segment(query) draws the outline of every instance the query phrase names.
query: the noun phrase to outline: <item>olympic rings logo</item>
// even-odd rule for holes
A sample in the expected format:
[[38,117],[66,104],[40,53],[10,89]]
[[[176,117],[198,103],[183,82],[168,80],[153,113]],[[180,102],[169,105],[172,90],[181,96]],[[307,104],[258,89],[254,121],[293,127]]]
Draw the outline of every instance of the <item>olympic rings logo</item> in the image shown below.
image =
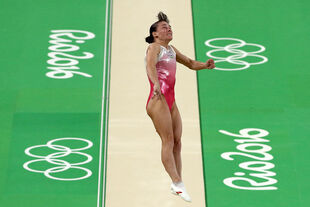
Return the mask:
[[[92,161],[92,156],[87,154],[79,151],[85,150],[90,148],[94,145],[91,141],[81,138],[73,138],[58,138],[51,140],[44,145],[37,145],[29,147],[25,150],[25,154],[31,157],[38,158],[40,159],[31,160],[23,164],[24,169],[33,172],[39,173],[43,173],[47,177],[51,179],[65,181],[70,181],[86,179],[92,175],[92,171],[88,169],[83,167],[78,166],[88,163]],[[70,178],[62,178],[51,175],[53,174],[63,172],[72,168],[75,169],[81,170],[86,172],[86,175],[80,177]],[[59,141],[63,141],[65,140],[75,140],[80,142],[84,142],[88,145],[80,148],[72,149],[66,146],[60,145],[55,143]],[[37,163],[39,162],[47,162],[54,165],[58,165],[58,166],[43,170],[32,169],[30,166],[33,163]],[[83,161],[74,163],[70,163],[67,161],[58,158],[64,157],[71,154],[75,154],[87,158]],[[37,151],[36,148],[48,148],[59,152],[52,153],[46,156],[38,155],[31,153],[32,150]]]
[[[262,64],[268,61],[266,57],[256,54],[265,51],[265,47],[259,44],[247,43],[244,41],[239,39],[233,38],[214,38],[206,41],[205,40],[205,45],[215,49],[208,51],[206,54],[208,57],[213,58],[215,63],[222,62],[226,62],[237,65],[240,65],[240,67],[232,68],[227,68],[215,67],[214,69],[218,70],[229,71],[243,70],[248,68],[252,65]],[[238,43],[231,44],[224,46],[217,46],[210,43],[215,41],[235,41]],[[240,48],[244,46],[248,46],[260,48],[257,51],[247,52],[236,48]],[[235,54],[227,57],[220,57],[213,55],[213,53],[220,52],[224,51]],[[252,56],[256,58],[260,59],[260,61],[250,63],[240,59],[247,57],[248,56]]]

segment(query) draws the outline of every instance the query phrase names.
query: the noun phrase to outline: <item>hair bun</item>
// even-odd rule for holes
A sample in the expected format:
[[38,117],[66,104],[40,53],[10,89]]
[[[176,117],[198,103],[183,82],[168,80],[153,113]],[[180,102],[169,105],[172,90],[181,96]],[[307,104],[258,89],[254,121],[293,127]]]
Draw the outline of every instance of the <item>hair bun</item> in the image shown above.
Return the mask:
[[158,21],[164,21],[168,23],[169,25],[169,21],[167,15],[162,12],[159,12],[157,16],[158,17]]
[[145,41],[150,44],[154,42],[154,37],[153,36],[149,36],[145,38]]

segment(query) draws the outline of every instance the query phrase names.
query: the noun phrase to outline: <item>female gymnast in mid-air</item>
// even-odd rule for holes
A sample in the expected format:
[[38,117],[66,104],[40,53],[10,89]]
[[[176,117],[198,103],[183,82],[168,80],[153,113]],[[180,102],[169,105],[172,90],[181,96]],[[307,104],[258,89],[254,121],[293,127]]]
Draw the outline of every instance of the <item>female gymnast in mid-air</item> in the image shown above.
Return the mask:
[[186,201],[191,202],[191,200],[182,181],[182,176],[181,172],[182,168],[181,157],[181,145],[182,123],[179,111],[175,101],[175,95],[174,91],[176,68],[176,62],[178,62],[193,70],[212,69],[215,67],[214,62],[211,58],[205,62],[199,62],[191,59],[182,54],[173,46],[168,44],[173,38],[171,27],[168,18],[164,13],[160,12],[158,15],[158,21],[151,25],[149,32],[149,36],[144,40],[149,44],[146,55],[146,68],[151,88],[146,107],[147,113],[152,120],[155,128],[160,137],[162,142],[161,159],[166,171],[172,180],[171,189],[172,193],[179,196]]

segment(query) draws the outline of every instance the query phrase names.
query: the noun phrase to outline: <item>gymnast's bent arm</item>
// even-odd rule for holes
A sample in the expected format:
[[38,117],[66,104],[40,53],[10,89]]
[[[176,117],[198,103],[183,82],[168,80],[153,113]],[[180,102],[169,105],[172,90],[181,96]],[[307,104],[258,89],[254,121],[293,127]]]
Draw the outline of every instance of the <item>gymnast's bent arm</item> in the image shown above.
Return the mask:
[[190,69],[195,70],[207,69],[211,69],[215,68],[214,61],[213,59],[206,60],[208,61],[206,63],[193,60],[180,53],[174,46],[172,46],[176,53],[176,61],[186,66]]

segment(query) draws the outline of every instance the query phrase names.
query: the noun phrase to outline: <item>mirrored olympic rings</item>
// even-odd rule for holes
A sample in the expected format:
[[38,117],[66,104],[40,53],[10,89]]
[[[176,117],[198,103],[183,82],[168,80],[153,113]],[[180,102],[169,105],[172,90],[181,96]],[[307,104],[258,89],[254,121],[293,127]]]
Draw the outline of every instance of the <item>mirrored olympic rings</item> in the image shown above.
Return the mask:
[[[268,61],[269,60],[265,57],[261,55],[257,55],[257,53],[261,53],[261,52],[265,51],[265,47],[259,44],[247,43],[245,41],[235,38],[214,38],[206,41],[205,40],[205,45],[212,48],[216,48],[212,50],[211,50],[206,53],[207,57],[213,58],[215,63],[223,62],[227,62],[236,65],[238,65],[238,67],[226,68],[222,68],[218,66],[217,65],[214,69],[218,70],[229,71],[243,70],[248,68],[252,65],[262,64]],[[260,48],[256,51],[247,52],[236,48],[241,48],[245,46],[251,46]],[[222,41],[235,41],[238,43],[229,44],[225,46],[218,46],[213,43],[214,42],[219,42]],[[261,60],[259,61],[250,63],[241,59],[246,57],[248,56],[252,56],[257,58]],[[234,54],[227,57],[220,57],[213,54],[217,52],[222,52],[220,51],[225,51]]]
[[[79,138],[65,137],[67,138],[58,138],[51,140],[44,145],[37,145],[29,147],[25,150],[25,154],[31,157],[38,158],[40,159],[31,160],[25,163],[24,163],[23,167],[27,170],[33,172],[39,173],[43,173],[47,177],[51,179],[65,181],[70,181],[86,179],[92,175],[92,171],[88,169],[83,167],[79,167],[79,165],[83,165],[88,163],[92,161],[92,156],[79,151],[82,151],[91,148],[93,145],[93,143],[87,139]],[[78,177],[68,178],[66,177],[64,178],[53,176],[57,173],[63,172],[70,169],[76,169],[81,170],[86,172],[86,175]],[[60,141],[66,141],[66,145],[69,139],[72,143],[73,140],[80,142],[83,142],[87,144],[87,146],[79,148],[72,149],[66,146],[55,144]],[[30,165],[34,163],[38,163],[39,162],[46,162],[58,166],[43,170],[39,170],[31,168]],[[73,163],[60,159],[58,159],[69,155],[74,154],[84,157],[83,161]],[[59,151],[45,156],[31,153],[31,151],[39,151],[40,148],[47,148],[54,150]],[[34,164],[37,168],[38,164]]]

